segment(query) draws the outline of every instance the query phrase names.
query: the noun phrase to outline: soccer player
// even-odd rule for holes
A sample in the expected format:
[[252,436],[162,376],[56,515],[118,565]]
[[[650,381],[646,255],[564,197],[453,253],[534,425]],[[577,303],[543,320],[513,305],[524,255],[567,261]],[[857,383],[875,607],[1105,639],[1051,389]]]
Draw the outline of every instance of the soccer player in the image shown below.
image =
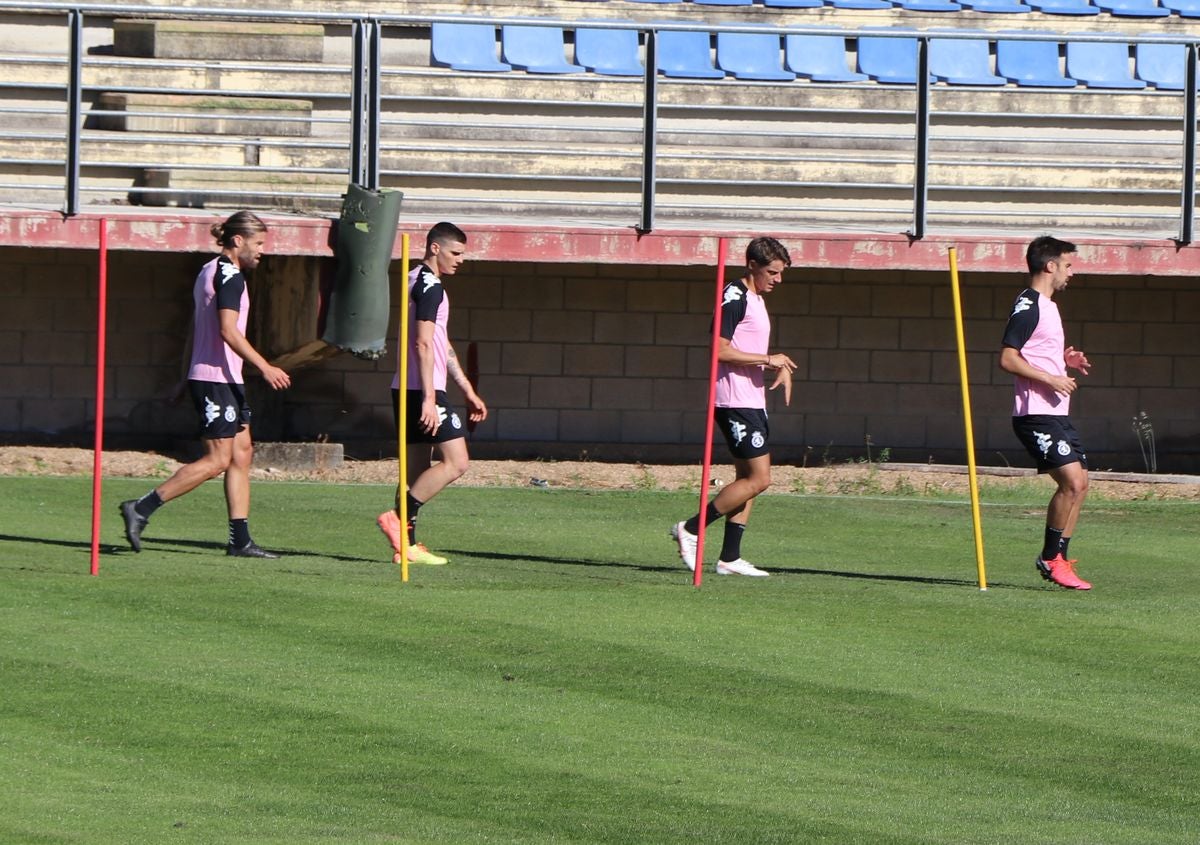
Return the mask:
[[229,537],[226,553],[231,556],[275,559],[278,555],[260,548],[251,538],[248,523],[250,500],[250,471],[253,454],[250,426],[251,411],[244,398],[243,362],[249,362],[275,391],[290,387],[290,375],[267,362],[245,338],[250,298],[243,272],[257,267],[263,255],[267,228],[252,212],[240,211],[210,230],[221,250],[219,255],[203,266],[194,284],[194,323],[187,385],[199,416],[205,453],[200,459],[179,468],[171,477],[141,498],[120,503],[127,541],[136,553],[141,551],[141,536],[151,516],[159,507],[223,473],[229,523]]
[[1077,575],[1074,568],[1076,561],[1066,556],[1088,487],[1087,457],[1079,437],[1068,416],[1070,397],[1077,389],[1076,379],[1068,375],[1068,367],[1087,375],[1090,364],[1084,352],[1065,345],[1064,330],[1054,295],[1066,289],[1073,275],[1075,244],[1043,235],[1030,243],[1025,254],[1031,282],[1016,298],[1003,337],[999,366],[1014,376],[1013,430],[1036,462],[1039,473],[1048,473],[1058,486],[1049,504],[1043,547],[1034,564],[1042,577],[1068,589],[1088,590],[1092,586]]
[[[470,421],[481,422],[487,418],[487,408],[469,381],[448,338],[449,301],[442,279],[454,275],[465,259],[466,235],[455,225],[441,221],[428,232],[424,260],[407,274],[410,295],[406,430],[408,447],[408,489],[397,486],[395,508],[379,515],[377,523],[393,548],[393,562],[400,563],[403,544],[407,540],[409,563],[439,565],[448,561],[416,541],[416,521],[421,508],[468,470],[469,460],[464,421],[450,404],[445,390],[448,376],[459,386],[467,404]],[[398,417],[399,371],[392,382],[393,413]],[[399,519],[400,495],[406,496],[408,522],[403,530]],[[439,463],[432,464],[433,451],[438,453]]]
[[762,237],[752,240],[746,251],[746,275],[725,285],[719,320],[718,378],[713,422],[723,432],[734,462],[736,477],[709,503],[705,512],[673,525],[669,534],[676,540],[682,560],[689,569],[695,571],[697,535],[702,516],[706,526],[723,515],[725,519],[724,541],[716,568],[717,574],[764,577],[770,574],[741,558],[741,542],[755,498],[767,489],[771,481],[765,387],[765,370],[775,372],[769,390],[783,387],[785,404],[790,404],[794,361],[782,353],[769,354],[770,322],[763,297],[781,283],[784,269],[792,264],[785,246],[773,238]]

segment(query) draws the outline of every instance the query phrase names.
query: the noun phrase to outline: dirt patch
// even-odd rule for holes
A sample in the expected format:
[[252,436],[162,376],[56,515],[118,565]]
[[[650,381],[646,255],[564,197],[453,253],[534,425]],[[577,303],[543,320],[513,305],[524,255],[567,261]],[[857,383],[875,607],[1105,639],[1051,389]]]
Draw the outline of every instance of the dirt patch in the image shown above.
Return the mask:
[[[528,486],[615,490],[696,490],[702,476],[699,465],[660,465],[574,461],[474,461],[459,486]],[[969,495],[969,478],[964,468],[905,464],[850,463],[819,467],[774,466],[773,489],[798,493],[924,495],[936,494]],[[51,476],[90,475],[93,470],[93,452],[87,449],[44,446],[0,446],[0,476]],[[1200,476],[1152,476],[1095,472],[1091,475],[1093,496],[1121,500],[1158,499],[1200,499]],[[336,469],[301,471],[258,465],[252,472],[257,480],[302,480],[348,483],[394,483],[398,472],[395,460],[367,461],[348,460]],[[106,477],[166,478],[181,465],[176,459],[152,452],[113,451],[103,454],[103,471]],[[1031,471],[981,468],[981,484],[991,488],[1041,484],[1050,490],[1049,480],[1036,480]],[[713,466],[714,487],[733,480],[733,469],[725,463]]]

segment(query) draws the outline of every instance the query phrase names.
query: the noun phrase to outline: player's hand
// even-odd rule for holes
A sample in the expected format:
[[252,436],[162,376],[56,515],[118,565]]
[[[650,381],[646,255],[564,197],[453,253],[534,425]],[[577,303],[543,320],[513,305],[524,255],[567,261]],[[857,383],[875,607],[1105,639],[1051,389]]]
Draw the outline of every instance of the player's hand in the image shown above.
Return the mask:
[[476,394],[472,393],[466,396],[466,400],[468,405],[468,417],[471,422],[478,423],[486,420],[488,414],[488,410],[483,400]]
[[1071,347],[1067,347],[1064,351],[1064,360],[1067,366],[1080,371],[1083,375],[1087,375],[1090,367],[1090,363],[1084,353]]
[[1067,376],[1051,376],[1048,383],[1049,385],[1056,393],[1068,395],[1072,394],[1077,388],[1077,384],[1074,378]]
[[769,389],[774,390],[781,386],[784,388],[784,404],[790,406],[790,402],[792,390],[792,370],[782,367],[777,370],[775,378]]
[[279,390],[290,387],[291,382],[290,377],[285,371],[277,367],[268,365],[262,372],[263,379],[274,389]]
[[790,357],[782,353],[777,353],[773,355],[768,355],[768,359],[767,368],[781,371],[786,370],[790,373],[794,371],[797,365]]
[[422,430],[431,435],[435,434],[440,426],[441,422],[435,398],[430,397],[423,400],[421,405],[420,424]]

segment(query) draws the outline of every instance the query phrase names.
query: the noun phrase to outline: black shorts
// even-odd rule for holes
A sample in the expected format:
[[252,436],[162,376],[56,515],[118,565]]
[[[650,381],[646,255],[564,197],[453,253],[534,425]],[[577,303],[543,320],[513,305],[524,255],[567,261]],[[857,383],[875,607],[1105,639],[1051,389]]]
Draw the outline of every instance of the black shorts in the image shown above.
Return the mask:
[[729,450],[734,457],[740,459],[749,459],[769,454],[769,430],[767,412],[763,409],[730,408],[718,407],[714,409],[714,422],[725,437]]
[[[435,433],[431,435],[423,429],[420,423],[422,395],[421,390],[407,390],[407,412],[406,443],[441,443],[466,437],[466,429],[462,418],[449,404],[445,391],[436,391],[435,398],[441,422]],[[392,402],[394,422],[398,425],[399,403],[399,390],[392,389]]]
[[1051,415],[1027,415],[1013,418],[1012,424],[1014,432],[1036,462],[1039,473],[1045,473],[1053,469],[1078,462],[1087,470],[1087,458],[1078,434],[1068,417]]
[[200,437],[204,439],[223,439],[235,437],[239,432],[250,424],[251,412],[245,401],[243,385],[193,380],[189,380],[188,384],[195,408],[200,417]]

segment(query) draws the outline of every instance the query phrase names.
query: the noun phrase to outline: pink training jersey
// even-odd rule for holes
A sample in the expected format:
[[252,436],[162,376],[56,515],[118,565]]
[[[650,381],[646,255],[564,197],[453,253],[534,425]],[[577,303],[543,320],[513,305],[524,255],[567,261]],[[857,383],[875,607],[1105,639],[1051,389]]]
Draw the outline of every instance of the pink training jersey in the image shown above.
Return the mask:
[[[1006,327],[1002,345],[1017,349],[1023,359],[1034,367],[1052,375],[1066,375],[1064,331],[1058,307],[1051,299],[1027,287],[1016,299]],[[1066,416],[1069,412],[1070,395],[1057,392],[1045,384],[1018,376],[1014,378],[1014,395],[1013,416],[1040,415]]]
[[248,320],[249,296],[244,277],[237,265],[222,254],[205,264],[198,275],[194,287],[194,323],[193,346],[188,380],[243,385],[243,360],[225,342],[221,335],[219,310],[237,310],[237,329],[244,335]]
[[[771,326],[763,296],[749,288],[742,279],[726,284],[721,309],[721,336],[729,340],[733,348],[748,353],[766,355],[768,351]],[[726,408],[766,409],[764,369],[761,365],[735,365],[719,363],[715,406]]]
[[[435,391],[445,391],[447,381],[449,300],[438,276],[425,264],[421,262],[408,275],[410,301],[409,316],[409,339],[407,383],[408,390],[421,390],[420,363],[417,351],[417,325],[420,320],[434,323],[434,337],[433,342],[434,358],[433,387]],[[392,384],[392,389],[399,389],[399,360]]]

